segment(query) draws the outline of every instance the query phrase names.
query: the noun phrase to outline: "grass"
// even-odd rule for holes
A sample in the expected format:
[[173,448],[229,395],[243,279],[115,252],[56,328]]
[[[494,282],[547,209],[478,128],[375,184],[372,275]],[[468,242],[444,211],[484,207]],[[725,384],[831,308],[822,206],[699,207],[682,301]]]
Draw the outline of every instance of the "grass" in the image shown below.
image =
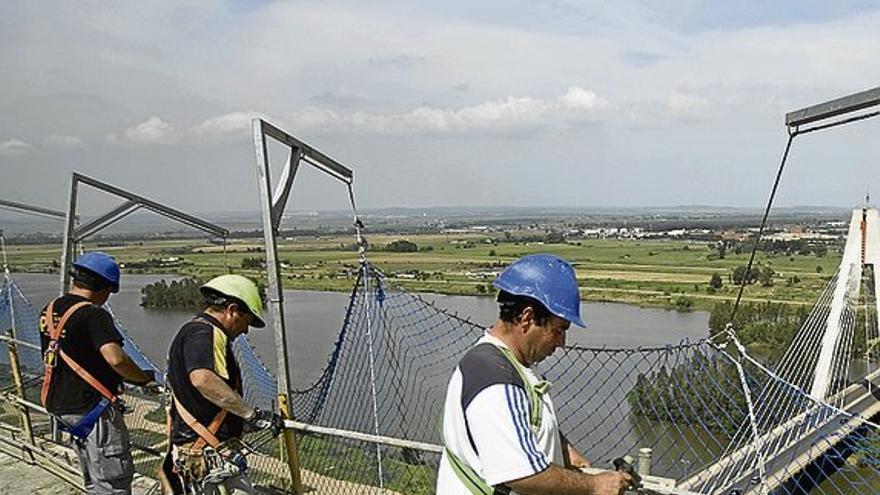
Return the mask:
[[[372,236],[369,240],[374,248],[368,255],[370,260],[395,282],[412,291],[467,295],[492,295],[491,282],[497,272],[520,256],[541,252],[553,253],[572,261],[576,267],[583,298],[592,301],[605,301],[673,308],[683,295],[693,300],[692,309],[709,309],[716,301],[735,298],[737,289],[728,278],[735,267],[747,264],[748,254],[729,253],[724,259],[718,259],[713,243],[663,240],[619,240],[577,239],[558,244],[508,242],[500,235],[432,235],[406,236],[422,250],[414,253],[392,253],[380,249],[399,237],[383,235]],[[350,291],[358,264],[356,253],[350,250],[353,238],[339,236],[286,239],[279,243],[279,259],[285,263],[282,273],[285,288],[333,291]],[[170,273],[207,278],[225,272],[227,265],[239,273],[256,277],[265,276],[258,270],[240,269],[243,259],[261,256],[261,244],[253,241],[235,241],[224,248],[199,240],[132,242],[118,247],[102,247],[123,262],[134,262],[179,255],[187,264],[181,267],[137,270],[136,273]],[[750,285],[743,296],[748,300],[769,300],[795,304],[811,304],[839,264],[839,253],[830,249],[827,256],[757,254],[756,263],[773,268],[777,274],[772,287]],[[8,246],[10,264],[18,271],[47,271],[59,257],[59,246]],[[709,280],[714,273],[721,275],[725,286],[713,292],[709,288]],[[785,282],[795,276],[800,280],[791,286]],[[87,245],[85,249],[97,249],[96,245]]]
[[[375,455],[375,451],[352,447],[346,442],[334,439],[317,437],[313,435],[300,435],[297,440],[303,468],[333,478],[365,485],[378,486]],[[412,495],[433,494],[435,482],[435,467],[430,464],[412,464],[396,458],[387,451],[383,454],[383,474],[386,488],[398,492]]]

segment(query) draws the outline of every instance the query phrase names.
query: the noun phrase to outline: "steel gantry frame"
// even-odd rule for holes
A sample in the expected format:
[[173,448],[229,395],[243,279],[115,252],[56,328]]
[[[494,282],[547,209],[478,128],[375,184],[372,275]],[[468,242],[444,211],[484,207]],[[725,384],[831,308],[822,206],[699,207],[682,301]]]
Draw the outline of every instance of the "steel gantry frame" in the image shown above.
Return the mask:
[[[353,179],[353,171],[305,143],[262,119],[256,118],[251,121],[256,154],[256,161],[266,256],[266,266],[268,281],[268,304],[272,318],[277,355],[278,401],[279,408],[286,419],[292,419],[289,400],[290,376],[283,304],[283,292],[277,246],[277,238],[283,214],[288,202],[296,173],[303,162],[351,186]],[[273,193],[267,144],[267,136],[287,148],[289,152],[287,161]],[[282,435],[288,459],[294,491],[298,495],[303,493],[297,448],[292,430],[286,429]]]
[[64,219],[66,215],[64,212],[18,202],[0,199],[0,208],[40,216],[57,219]]
[[[880,86],[877,87],[796,110],[786,113],[785,118],[785,124],[791,135],[807,133],[877,116],[880,112],[876,110],[844,118],[844,116],[880,105]],[[817,123],[838,117],[842,117],[837,120],[822,124]],[[814,126],[804,129],[800,128],[808,123]]]
[[[64,295],[70,281],[69,268],[76,250],[76,245],[134,212],[142,208],[214,236],[226,239],[230,233],[227,229],[158,202],[74,171],[72,176],[62,249],[60,283],[60,294]],[[127,200],[125,202],[86,224],[77,226],[78,194],[80,183]]]

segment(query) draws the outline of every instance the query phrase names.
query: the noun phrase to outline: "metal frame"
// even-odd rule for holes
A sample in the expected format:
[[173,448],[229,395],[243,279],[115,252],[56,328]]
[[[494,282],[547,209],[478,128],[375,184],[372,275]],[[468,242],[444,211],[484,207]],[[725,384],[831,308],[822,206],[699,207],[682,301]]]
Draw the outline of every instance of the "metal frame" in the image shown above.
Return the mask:
[[0,199],[0,208],[2,208],[29,214],[59,219],[64,219],[66,215],[64,212],[26,204],[18,202]]
[[796,128],[800,126],[839,116],[880,105],[880,86],[871,89],[793,111],[785,114],[785,125],[791,128]]
[[[227,238],[230,233],[227,229],[134,193],[79,173],[75,172],[72,175],[68,210],[64,217],[66,221],[62,248],[60,286],[60,294],[64,295],[70,280],[68,271],[77,244],[122,219],[141,208],[145,209],[217,237]],[[127,200],[106,213],[82,226],[77,226],[78,220],[77,212],[79,187],[80,183]]]
[[[287,205],[293,182],[302,161],[351,186],[353,179],[353,171],[302,141],[261,119],[256,118],[251,120],[254,141],[266,257],[266,268],[268,280],[268,305],[272,316],[275,341],[277,349],[278,407],[287,419],[292,419],[289,406],[290,372],[288,364],[287,343],[283,305],[283,292],[277,246],[277,237],[284,210]],[[266,136],[289,148],[288,159],[273,194]],[[287,429],[283,435],[295,493],[302,493],[298,454],[292,433]]]

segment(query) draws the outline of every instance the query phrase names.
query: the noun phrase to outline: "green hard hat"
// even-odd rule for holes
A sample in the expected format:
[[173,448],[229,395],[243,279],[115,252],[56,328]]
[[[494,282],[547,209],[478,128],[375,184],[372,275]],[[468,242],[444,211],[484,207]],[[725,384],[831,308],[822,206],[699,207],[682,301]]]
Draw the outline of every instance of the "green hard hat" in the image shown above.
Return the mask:
[[258,328],[265,327],[265,322],[261,319],[262,309],[262,302],[257,285],[252,281],[244,276],[232,274],[217,276],[200,287],[200,291],[205,295],[220,295],[232,298],[242,302],[254,316],[254,320],[251,326]]

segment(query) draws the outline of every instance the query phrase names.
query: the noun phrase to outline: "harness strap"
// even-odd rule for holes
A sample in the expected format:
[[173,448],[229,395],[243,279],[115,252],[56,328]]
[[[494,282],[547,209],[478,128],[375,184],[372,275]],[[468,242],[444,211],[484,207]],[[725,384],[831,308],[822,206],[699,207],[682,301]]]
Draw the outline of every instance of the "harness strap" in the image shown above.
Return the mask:
[[62,360],[82,379],[111,403],[115,403],[119,398],[110,391],[99,381],[60,348],[60,339],[65,326],[72,315],[81,308],[93,304],[87,301],[82,301],[71,306],[62,316],[56,326],[54,319],[54,304],[57,300],[49,303],[46,310],[46,323],[49,340],[44,358],[45,366],[44,377],[41,392],[41,404],[46,407],[48,395],[52,380],[54,368],[57,363],[57,355],[61,356]]
[[496,491],[490,486],[467,464],[454,454],[447,448],[443,448],[452,469],[458,478],[465,486],[472,495],[493,495]]
[[[174,408],[183,420],[199,437],[192,445],[191,448],[196,449],[201,449],[207,444],[216,450],[221,443],[216,435],[228,414],[227,410],[221,409],[214,417],[207,427],[201,423],[181,404],[172,391],[171,400]],[[169,439],[171,438],[172,423],[170,409],[166,421],[166,428]],[[197,317],[193,321],[207,324],[213,328],[217,327],[205,318]],[[240,380],[234,380],[233,389],[240,393]]]
[[495,345],[502,354],[511,364],[520,376],[523,381],[528,401],[530,406],[529,419],[529,423],[533,430],[537,431],[541,425],[543,417],[543,395],[550,389],[550,382],[542,380],[535,384],[531,382],[526,374],[524,367],[514,356],[511,350],[505,347]]
[[216,450],[221,443],[216,436],[216,434],[226,417],[227,413],[226,409],[221,409],[215,416],[207,428],[194,417],[180,402],[172,391],[172,400],[173,406],[183,421],[200,437],[192,445],[192,449],[199,449],[203,447],[207,444]]
[[[542,380],[535,384],[531,382],[525,372],[524,366],[516,359],[511,350],[505,347],[493,344],[510,363],[521,377],[526,393],[529,404],[529,425],[536,433],[541,426],[543,413],[543,395],[550,389],[550,382]],[[453,453],[447,446],[443,448],[453,472],[472,495],[492,495],[498,492],[487,484],[474,469]]]

